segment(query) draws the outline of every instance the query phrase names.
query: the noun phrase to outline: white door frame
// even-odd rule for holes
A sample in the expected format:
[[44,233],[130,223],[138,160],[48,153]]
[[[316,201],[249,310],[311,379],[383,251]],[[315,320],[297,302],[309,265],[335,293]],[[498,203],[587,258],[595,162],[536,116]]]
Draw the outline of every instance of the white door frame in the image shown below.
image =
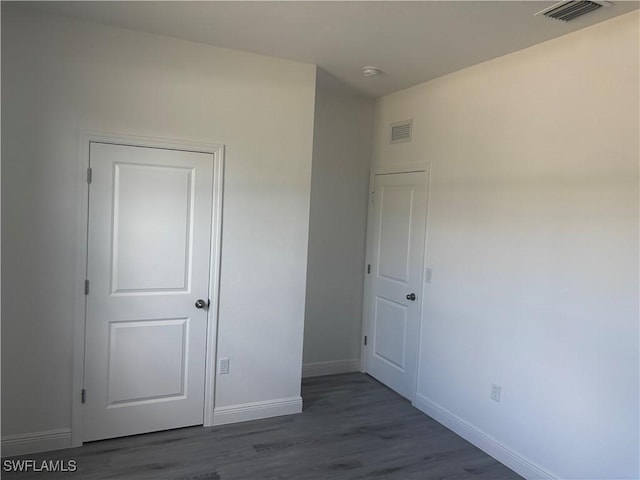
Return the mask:
[[207,316],[207,327],[204,412],[204,426],[213,426],[213,418],[215,382],[215,363],[216,356],[220,277],[224,159],[224,145],[179,140],[84,131],[80,133],[77,206],[78,205],[77,261],[75,310],[73,328],[73,376],[71,434],[71,447],[82,446],[82,408],[81,393],[84,381],[85,341],[86,297],[84,290],[87,268],[88,223],[89,207],[88,203],[89,187],[87,176],[89,165],[90,143],[94,142],[209,153],[213,155],[213,196],[209,291],[210,306]]
[[[428,219],[429,189],[431,162],[406,162],[390,166],[379,167],[372,169],[370,174],[368,210],[365,265],[371,264],[372,248],[373,209],[372,204],[374,196],[375,180],[377,175],[423,172],[425,173],[425,188],[427,203],[425,210],[425,231],[422,262],[420,278],[420,286],[417,293],[420,300],[419,309],[419,333],[415,341],[419,342],[422,320],[422,303],[424,287],[424,274],[426,262],[426,254]],[[363,314],[362,323],[360,369],[361,373],[367,373],[367,350],[371,345],[364,346],[364,337],[372,338],[371,331],[370,311],[371,297],[371,276],[365,267],[364,277]],[[418,346],[416,359],[417,365],[415,370],[416,375],[413,381],[412,393],[414,398],[417,388],[417,379],[419,372],[420,350]]]

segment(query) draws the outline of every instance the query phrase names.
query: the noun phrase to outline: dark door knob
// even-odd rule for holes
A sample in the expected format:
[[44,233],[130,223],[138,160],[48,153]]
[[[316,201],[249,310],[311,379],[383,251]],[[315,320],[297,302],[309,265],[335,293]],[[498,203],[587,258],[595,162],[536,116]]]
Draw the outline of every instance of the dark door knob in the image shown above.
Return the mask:
[[207,302],[206,301],[202,299],[198,299],[195,303],[195,307],[199,309],[202,309],[206,307],[207,306]]
[[416,296],[415,293],[411,293],[406,296],[406,298],[407,300],[414,301],[416,300]]

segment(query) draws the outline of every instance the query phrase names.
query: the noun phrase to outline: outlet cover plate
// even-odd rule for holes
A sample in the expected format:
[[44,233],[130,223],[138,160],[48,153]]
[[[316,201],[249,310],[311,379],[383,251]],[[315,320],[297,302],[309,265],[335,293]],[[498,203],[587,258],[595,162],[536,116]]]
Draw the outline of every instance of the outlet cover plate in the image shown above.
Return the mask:
[[219,366],[218,370],[219,374],[229,374],[229,358],[220,358],[219,361]]
[[501,386],[496,384],[492,384],[491,388],[491,392],[490,396],[493,401],[500,402],[501,400]]

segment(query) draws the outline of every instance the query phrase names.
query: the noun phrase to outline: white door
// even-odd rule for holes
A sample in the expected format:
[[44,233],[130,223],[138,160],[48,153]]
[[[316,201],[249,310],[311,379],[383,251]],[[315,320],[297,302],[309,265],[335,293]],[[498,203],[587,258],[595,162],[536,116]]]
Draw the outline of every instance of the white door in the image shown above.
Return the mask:
[[366,353],[367,372],[380,381],[405,397],[413,400],[416,379],[423,259],[426,212],[425,172],[413,172],[379,175],[375,177],[370,257],[371,266],[367,310],[369,317]]
[[92,175],[89,191],[88,269],[89,291],[87,295],[83,424],[83,441],[87,441],[173,428],[203,423],[207,313],[210,268],[213,154],[92,142],[90,146],[90,164]]

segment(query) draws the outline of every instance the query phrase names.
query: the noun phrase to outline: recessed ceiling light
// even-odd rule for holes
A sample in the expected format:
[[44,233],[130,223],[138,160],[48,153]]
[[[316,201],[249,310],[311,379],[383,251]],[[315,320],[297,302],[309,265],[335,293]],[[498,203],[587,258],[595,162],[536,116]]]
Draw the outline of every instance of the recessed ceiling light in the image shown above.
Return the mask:
[[380,73],[380,69],[378,67],[372,66],[365,66],[361,68],[365,77],[370,77],[378,75]]

